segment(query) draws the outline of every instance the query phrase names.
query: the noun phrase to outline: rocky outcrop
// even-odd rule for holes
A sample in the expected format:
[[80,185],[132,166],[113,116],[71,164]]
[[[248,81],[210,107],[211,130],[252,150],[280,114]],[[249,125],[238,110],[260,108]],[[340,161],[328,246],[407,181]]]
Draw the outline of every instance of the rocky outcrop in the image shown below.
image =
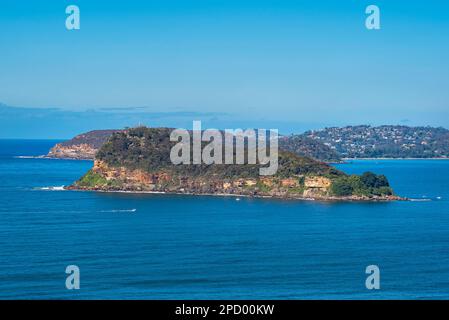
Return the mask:
[[313,176],[280,179],[275,177],[262,177],[258,179],[205,179],[185,176],[183,177],[175,176],[163,171],[155,173],[149,173],[139,169],[131,169],[123,167],[112,167],[100,160],[95,160],[94,166],[88,174],[67,189],[103,191],[155,192],[161,193],[227,195],[234,195],[291,199],[336,200],[361,201],[376,201],[403,200],[396,196],[357,196],[337,197],[330,195],[331,180],[325,177]]
[[68,159],[85,160],[89,160],[94,159],[95,155],[98,150],[90,145],[85,143],[81,144],[68,146],[65,146],[61,144],[56,144],[49,152],[46,157],[51,158]]
[[290,187],[299,187],[300,184],[298,178],[287,178],[285,179],[280,180],[282,187],[292,188]]
[[[108,182],[115,182],[112,184],[116,186],[120,185],[121,188],[129,189],[136,188],[140,190],[155,190],[156,185],[160,185],[170,181],[171,177],[167,173],[161,172],[162,173],[151,174],[139,169],[132,170],[124,167],[110,167],[104,162],[99,160],[95,160],[94,165],[92,169],[93,173],[97,174],[104,178]],[[97,188],[101,188],[105,186],[101,184],[95,187]]]
[[317,176],[307,176],[306,178],[305,176],[304,184],[306,188],[310,188],[327,189],[331,186],[332,183],[330,179],[325,177]]
[[78,135],[72,139],[58,144],[51,148],[46,157],[51,158],[67,159],[84,160],[93,160],[97,152],[100,148],[107,140],[113,133],[121,131],[119,130],[96,130]]

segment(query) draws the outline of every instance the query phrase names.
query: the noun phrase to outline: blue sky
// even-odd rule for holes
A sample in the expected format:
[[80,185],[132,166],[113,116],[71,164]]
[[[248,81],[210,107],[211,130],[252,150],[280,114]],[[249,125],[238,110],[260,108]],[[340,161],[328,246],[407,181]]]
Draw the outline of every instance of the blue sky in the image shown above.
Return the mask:
[[[0,114],[0,137],[69,137],[81,130],[110,127],[132,126],[139,122],[149,125],[186,126],[193,120],[202,120],[209,126],[232,128],[246,126],[279,128],[284,133],[335,125],[360,124],[393,124],[449,126],[449,3],[445,1],[385,1],[341,0],[293,1],[201,0],[99,1],[1,0],[0,5],[0,100],[4,105],[39,109],[18,109]],[[65,29],[65,7],[70,4],[79,5],[81,13],[81,30],[69,31]],[[366,30],[364,9],[370,4],[379,5],[381,12],[381,30]],[[58,108],[58,116],[47,108]],[[35,118],[40,126],[29,126]],[[60,126],[54,124],[55,119],[59,119]]]

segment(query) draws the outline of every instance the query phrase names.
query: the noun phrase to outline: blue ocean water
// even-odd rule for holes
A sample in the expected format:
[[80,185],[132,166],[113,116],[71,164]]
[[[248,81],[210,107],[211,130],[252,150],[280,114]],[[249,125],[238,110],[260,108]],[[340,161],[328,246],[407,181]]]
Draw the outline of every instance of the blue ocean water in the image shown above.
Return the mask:
[[[54,187],[70,184],[91,167],[91,161],[52,160],[13,157],[19,155],[38,155],[46,153],[55,141],[0,141],[0,299],[9,299],[233,299],[449,299],[449,161],[434,160],[355,161],[337,166],[346,172],[359,173],[368,170],[387,175],[398,194],[416,199],[410,202],[374,203],[327,203],[243,198],[239,201],[229,197],[150,195],[61,191]],[[373,264],[378,265],[381,273],[381,290],[365,289],[365,267]],[[81,270],[81,289],[67,291],[65,267],[74,264]]]

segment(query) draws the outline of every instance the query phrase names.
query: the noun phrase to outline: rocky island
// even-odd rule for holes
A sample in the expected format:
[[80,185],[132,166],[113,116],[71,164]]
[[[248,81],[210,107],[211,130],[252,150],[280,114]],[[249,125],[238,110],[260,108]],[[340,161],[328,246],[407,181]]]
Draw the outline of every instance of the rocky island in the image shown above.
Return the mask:
[[323,162],[282,150],[279,151],[279,167],[275,175],[267,176],[259,176],[259,164],[187,164],[174,165],[170,159],[170,150],[176,143],[169,140],[171,129],[140,127],[113,133],[97,152],[93,168],[67,189],[75,190],[142,192],[205,195],[227,195],[291,199],[380,201],[399,200],[403,199],[394,194],[386,177],[368,172],[362,175],[348,175]]

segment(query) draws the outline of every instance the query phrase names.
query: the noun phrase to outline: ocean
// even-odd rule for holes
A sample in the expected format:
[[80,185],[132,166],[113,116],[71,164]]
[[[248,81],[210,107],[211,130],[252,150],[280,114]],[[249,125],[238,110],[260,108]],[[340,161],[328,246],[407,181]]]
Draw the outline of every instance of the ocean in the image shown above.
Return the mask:
[[[382,203],[345,203],[242,198],[238,201],[232,197],[194,196],[82,192],[62,190],[62,186],[71,184],[92,166],[92,161],[55,160],[21,157],[43,155],[56,141],[44,140],[0,140],[0,299],[449,299],[449,160],[358,160],[336,166],[347,173],[373,172],[387,175],[396,193],[414,201]],[[380,290],[368,290],[365,286],[367,265],[377,265],[380,270]],[[77,265],[80,270],[80,290],[66,290],[67,265]]]

